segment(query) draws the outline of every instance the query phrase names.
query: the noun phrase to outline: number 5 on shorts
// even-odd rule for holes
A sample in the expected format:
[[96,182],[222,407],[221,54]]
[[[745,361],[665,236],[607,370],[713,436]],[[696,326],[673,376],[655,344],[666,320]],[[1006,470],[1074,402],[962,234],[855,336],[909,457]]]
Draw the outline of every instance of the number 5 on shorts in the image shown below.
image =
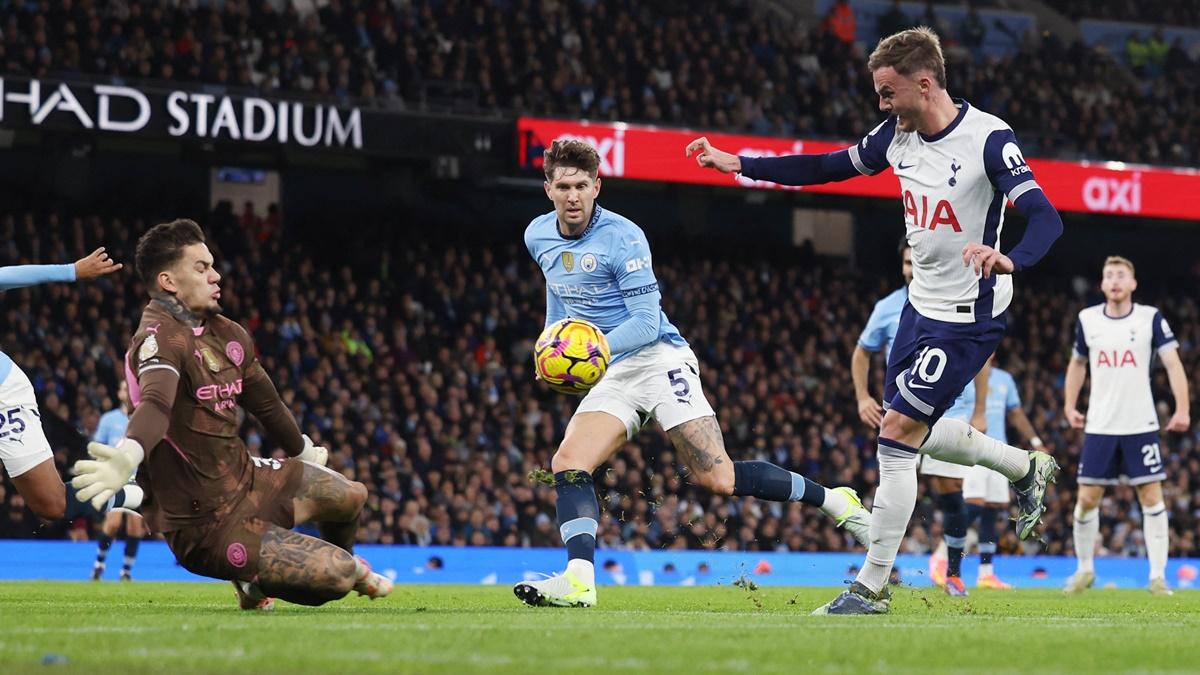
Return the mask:
[[681,398],[687,396],[690,392],[690,386],[686,379],[682,378],[682,368],[678,368],[669,371],[666,373],[669,379],[670,384],[674,388],[673,392],[676,397]]

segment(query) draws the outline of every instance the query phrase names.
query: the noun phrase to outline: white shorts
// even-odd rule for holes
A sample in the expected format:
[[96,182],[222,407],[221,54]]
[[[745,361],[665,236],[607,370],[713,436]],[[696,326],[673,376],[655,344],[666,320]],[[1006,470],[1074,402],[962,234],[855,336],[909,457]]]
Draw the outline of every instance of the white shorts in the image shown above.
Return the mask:
[[920,459],[919,472],[922,475],[958,479],[965,479],[970,467],[937,459],[927,455],[921,455]]
[[628,438],[633,438],[648,418],[656,419],[664,430],[669,430],[686,422],[715,414],[702,390],[697,357],[689,347],[659,342],[643,349],[611,366],[603,378],[583,399],[576,410],[576,414],[586,412],[603,412],[611,414],[624,422]]
[[1008,504],[1010,500],[1010,481],[998,472],[983,466],[977,466],[969,467],[966,478],[964,479],[963,492],[964,499],[981,499],[988,503]]
[[44,433],[33,387],[26,374],[14,363],[9,373],[0,386],[0,461],[11,479],[19,476],[45,461],[53,459],[53,454]]

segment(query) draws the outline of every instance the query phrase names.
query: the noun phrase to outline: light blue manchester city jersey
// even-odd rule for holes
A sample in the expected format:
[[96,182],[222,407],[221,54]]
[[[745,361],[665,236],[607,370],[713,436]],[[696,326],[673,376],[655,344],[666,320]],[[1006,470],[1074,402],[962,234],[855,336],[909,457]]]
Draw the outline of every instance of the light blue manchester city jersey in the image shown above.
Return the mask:
[[[987,435],[1008,444],[1006,423],[1007,411],[1022,406],[1015,381],[1011,374],[999,368],[992,368],[989,375],[988,396],[985,413],[988,427]],[[975,386],[973,382],[966,386],[949,411],[944,416],[969,421],[974,411],[975,403]]]
[[545,276],[547,287],[546,325],[568,316],[588,320],[607,335],[640,312],[652,311],[650,322],[657,315],[657,335],[649,334],[650,339],[618,355],[618,345],[612,344],[614,362],[634,353],[639,349],[662,341],[679,346],[688,344],[660,308],[661,294],[652,269],[650,249],[643,231],[631,221],[596,204],[590,223],[581,235],[571,239],[560,233],[555,211],[535,218],[525,230],[525,245]]

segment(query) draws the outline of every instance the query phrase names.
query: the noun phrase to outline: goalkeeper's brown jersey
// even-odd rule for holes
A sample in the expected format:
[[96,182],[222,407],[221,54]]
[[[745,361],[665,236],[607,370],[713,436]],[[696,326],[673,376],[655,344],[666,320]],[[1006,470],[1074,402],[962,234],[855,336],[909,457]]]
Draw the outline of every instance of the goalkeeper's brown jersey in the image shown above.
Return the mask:
[[[293,455],[304,445],[296,426],[258,362],[249,335],[239,324],[219,315],[208,319],[199,329],[184,324],[156,300],[147,305],[126,357],[126,375],[135,409],[127,435],[143,443],[147,457],[139,470],[138,481],[148,495],[142,511],[153,531],[167,532],[220,519],[252,488],[254,463],[238,433],[242,417],[240,405],[257,414],[271,432],[280,427],[278,442]],[[177,373],[178,379],[174,392],[168,390]]]

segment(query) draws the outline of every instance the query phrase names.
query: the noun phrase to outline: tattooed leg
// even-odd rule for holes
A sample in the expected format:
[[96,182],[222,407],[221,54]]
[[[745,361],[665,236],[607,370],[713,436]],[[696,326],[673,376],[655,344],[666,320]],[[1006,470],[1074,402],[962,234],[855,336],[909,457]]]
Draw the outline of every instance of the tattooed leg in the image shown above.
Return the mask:
[[263,536],[258,567],[257,583],[266,595],[302,605],[320,605],[343,597],[353,589],[358,575],[358,564],[348,552],[324,541],[275,526],[270,526]]
[[724,495],[732,495],[734,491],[735,476],[733,463],[726,451],[721,430],[716,416],[708,416],[686,422],[667,431],[673,445],[690,471],[694,481],[713,492]]
[[342,475],[311,463],[304,463],[301,487],[293,498],[294,510],[296,523],[316,521],[323,539],[350,552],[356,537],[358,517],[367,496],[367,490],[362,483],[348,480]]

